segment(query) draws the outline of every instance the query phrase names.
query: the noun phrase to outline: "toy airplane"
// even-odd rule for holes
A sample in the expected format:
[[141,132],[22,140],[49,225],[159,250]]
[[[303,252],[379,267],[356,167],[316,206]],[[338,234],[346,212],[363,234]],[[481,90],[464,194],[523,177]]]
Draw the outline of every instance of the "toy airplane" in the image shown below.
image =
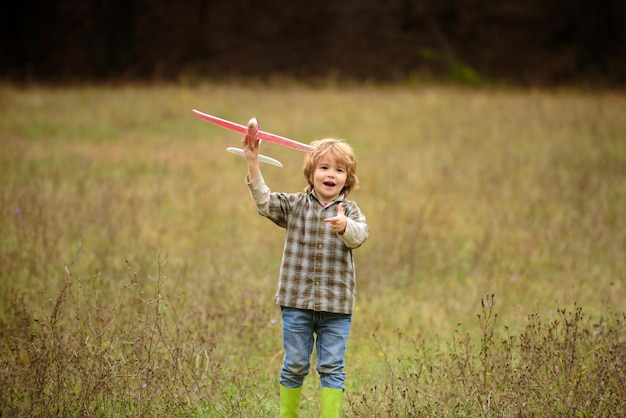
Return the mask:
[[[256,141],[260,144],[262,140],[305,152],[311,152],[316,150],[315,147],[273,134],[259,130],[258,122],[256,118],[250,119],[247,126],[240,125],[214,116],[203,113],[193,108],[192,112],[202,119],[206,121],[241,134],[249,136],[249,140]],[[259,155],[259,161],[280,167],[284,166],[280,162],[272,158],[263,155]],[[244,151],[238,148],[228,147],[227,151],[237,155],[244,156]]]

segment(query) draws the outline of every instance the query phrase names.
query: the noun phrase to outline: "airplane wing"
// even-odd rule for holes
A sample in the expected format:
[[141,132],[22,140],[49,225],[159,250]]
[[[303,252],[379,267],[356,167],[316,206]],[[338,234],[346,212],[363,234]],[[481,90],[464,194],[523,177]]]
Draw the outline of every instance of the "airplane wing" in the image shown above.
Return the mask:
[[[298,150],[308,152],[316,151],[315,147],[308,145],[283,137],[270,133],[258,130],[258,139],[264,140],[268,142]],[[195,109],[192,109],[193,113],[200,118],[206,121],[241,134],[245,136],[248,132],[248,127],[210,115],[206,114]]]
[[315,147],[293,140],[263,131],[259,131],[258,138],[262,139],[266,141],[294,149],[306,152],[311,152],[316,151]]
[[[273,165],[279,167],[283,167],[283,164],[279,161],[270,157],[268,157],[264,155],[259,154],[258,157],[259,161],[265,163]],[[226,150],[231,153],[244,157],[245,155],[244,151],[242,149],[231,147],[230,147],[226,149]]]
[[222,127],[239,133],[245,135],[247,134],[247,127],[210,115],[206,114],[195,109],[193,109],[192,112],[202,119],[206,121]]

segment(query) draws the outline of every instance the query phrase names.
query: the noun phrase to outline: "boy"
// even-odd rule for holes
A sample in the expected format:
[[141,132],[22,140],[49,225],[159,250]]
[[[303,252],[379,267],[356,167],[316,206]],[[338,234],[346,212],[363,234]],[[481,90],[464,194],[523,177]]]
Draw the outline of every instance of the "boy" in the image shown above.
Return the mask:
[[325,139],[311,143],[317,150],[306,155],[303,170],[307,185],[304,193],[274,193],[265,184],[258,164],[258,143],[245,136],[242,142],[248,166],[246,182],[259,213],[287,231],[277,293],[275,299],[281,310],[285,356],[280,374],[280,417],[297,417],[303,381],[310,369],[310,359],[315,342],[317,361],[316,368],[320,376],[322,417],[339,417],[345,379],[344,360],[354,303],[356,283],[352,249],[359,247],[369,235],[366,219],[355,202],[346,199],[347,195],[359,186],[354,153],[350,146],[341,140]]

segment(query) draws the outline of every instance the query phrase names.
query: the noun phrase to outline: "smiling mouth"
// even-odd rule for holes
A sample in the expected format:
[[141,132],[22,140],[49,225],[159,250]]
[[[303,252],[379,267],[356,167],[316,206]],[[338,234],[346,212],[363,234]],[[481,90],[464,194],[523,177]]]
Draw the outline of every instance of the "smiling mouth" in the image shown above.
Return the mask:
[[334,187],[336,184],[334,182],[326,181],[328,182],[324,182],[323,184],[328,187]]

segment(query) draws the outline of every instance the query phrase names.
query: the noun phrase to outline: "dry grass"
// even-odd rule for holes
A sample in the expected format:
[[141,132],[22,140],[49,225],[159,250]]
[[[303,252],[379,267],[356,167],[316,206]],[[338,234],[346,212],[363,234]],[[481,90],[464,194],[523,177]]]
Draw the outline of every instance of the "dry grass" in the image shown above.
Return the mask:
[[[234,86],[206,84],[195,88],[168,86],[73,87],[64,89],[0,87],[0,181],[0,320],[1,416],[275,416],[277,411],[277,374],[282,359],[279,312],[272,303],[284,234],[255,213],[243,182],[245,162],[222,151],[240,138],[193,118],[192,107],[243,123],[256,114],[264,129],[306,142],[325,136],[347,137],[358,154],[361,188],[353,196],[368,217],[372,237],[356,252],[359,293],[348,355],[346,416],[616,416],[624,411],[626,255],[626,98],[622,94],[561,91],[470,90],[429,86],[373,87]],[[266,143],[262,151],[282,161],[286,168],[263,167],[266,180],[275,190],[300,191],[302,154]],[[314,417],[317,409],[316,377],[311,376],[304,391],[303,414]]]

